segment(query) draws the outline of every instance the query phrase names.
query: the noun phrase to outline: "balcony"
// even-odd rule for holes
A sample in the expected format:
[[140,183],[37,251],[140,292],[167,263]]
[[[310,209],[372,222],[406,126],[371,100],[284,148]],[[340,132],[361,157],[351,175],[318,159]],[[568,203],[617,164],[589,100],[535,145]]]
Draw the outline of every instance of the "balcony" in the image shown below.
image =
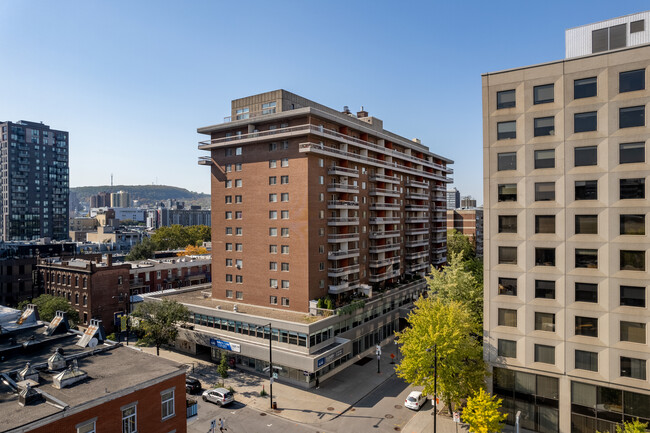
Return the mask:
[[377,253],[389,251],[396,251],[400,249],[402,244],[398,243],[392,243],[394,244],[376,245],[370,245],[369,250],[370,253]]
[[400,276],[400,271],[398,270],[393,270],[380,274],[374,275],[370,275],[369,277],[369,281],[372,282],[379,282],[383,281]]
[[213,163],[212,158],[211,156],[200,156],[198,160],[198,165],[210,166]]
[[359,223],[359,218],[357,217],[332,217],[328,218],[328,226],[339,226],[358,225]]
[[427,223],[429,222],[429,218],[427,217],[407,217],[404,221],[408,224],[421,223]]
[[400,232],[399,230],[395,230],[383,231],[379,230],[381,231],[370,231],[369,234],[369,238],[372,239],[380,239],[394,237],[400,236]]
[[431,261],[433,263],[431,264],[439,265],[443,264],[447,262],[447,257],[445,256],[441,256],[443,257],[435,258]]
[[407,212],[408,211],[429,211],[429,209],[430,209],[428,205],[410,204],[406,204],[405,208]]
[[330,192],[356,193],[359,191],[359,187],[355,185],[353,185],[346,183],[331,183],[327,185],[327,191]]
[[416,263],[418,264],[409,265],[406,269],[410,272],[415,272],[423,269],[427,269],[429,266],[429,264],[427,263]]
[[374,189],[370,189],[369,194],[371,196],[381,196],[396,197],[396,198],[400,197],[400,192],[391,189],[375,188]]
[[394,184],[400,184],[400,180],[399,177],[395,176],[388,176],[380,174],[374,174],[369,177],[370,182],[382,182]]
[[425,227],[423,228],[406,229],[406,235],[412,236],[413,235],[424,235],[428,234],[430,229]]
[[328,168],[328,175],[339,175],[358,178],[359,176],[359,170],[345,167],[337,166],[332,166]]
[[340,277],[351,274],[360,272],[359,271],[359,264],[355,264],[355,265],[337,268],[328,268],[328,277]]
[[429,195],[425,193],[408,192],[407,190],[406,197],[404,198],[409,199],[427,200],[429,199]]
[[354,201],[338,200],[331,200],[329,201],[328,202],[328,209],[359,209],[359,203]]
[[360,250],[358,249],[351,249],[347,250],[343,250],[329,251],[328,254],[328,259],[331,260],[336,260],[354,257],[358,257],[359,255]]
[[401,257],[398,256],[394,257],[376,260],[370,260],[369,263],[369,267],[374,268],[392,265],[400,262],[400,258]]
[[406,247],[410,248],[424,246],[428,246],[429,244],[429,239],[418,239],[416,240],[407,240],[406,243]]
[[444,192],[446,193],[447,188],[444,186],[434,186],[433,189],[433,191],[440,192]]
[[445,245],[444,247],[440,247],[432,248],[431,251],[432,254],[437,254],[446,253],[447,249],[447,248]]
[[328,286],[328,294],[337,294],[345,292],[357,288],[359,284],[359,280],[352,280],[350,281],[342,281],[337,284]]
[[422,252],[418,252],[407,254],[406,255],[406,259],[409,260],[416,260],[420,258],[424,258],[429,256],[429,251],[420,251]]
[[[368,220],[370,224],[399,224],[400,222],[400,218],[398,217],[372,217]],[[422,221],[425,222],[427,221]]]
[[445,233],[447,232],[447,228],[445,227],[434,227],[432,230],[432,232],[437,233]]
[[350,242],[359,241],[359,234],[357,233],[349,233],[347,234],[328,234],[328,242],[331,243],[335,243]]
[[412,180],[410,180],[406,182],[406,186],[408,187],[423,188],[427,189],[429,188],[429,184],[425,182],[418,181]]
[[374,203],[370,205],[370,210],[399,210],[400,208],[400,204],[398,203]]

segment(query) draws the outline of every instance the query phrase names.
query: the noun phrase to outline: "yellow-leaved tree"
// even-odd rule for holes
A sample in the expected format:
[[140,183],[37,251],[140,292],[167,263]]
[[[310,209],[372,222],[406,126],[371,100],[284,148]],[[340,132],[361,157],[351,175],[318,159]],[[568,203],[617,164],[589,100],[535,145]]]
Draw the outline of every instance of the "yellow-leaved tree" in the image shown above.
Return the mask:
[[481,389],[468,399],[466,407],[463,412],[462,418],[469,426],[470,433],[494,433],[501,432],[503,428],[503,422],[506,418],[507,414],[503,414],[498,410],[501,406],[502,400],[488,394],[485,390]]
[[187,245],[184,251],[178,252],[177,255],[178,256],[197,255],[208,254],[208,252],[206,248],[201,246]]

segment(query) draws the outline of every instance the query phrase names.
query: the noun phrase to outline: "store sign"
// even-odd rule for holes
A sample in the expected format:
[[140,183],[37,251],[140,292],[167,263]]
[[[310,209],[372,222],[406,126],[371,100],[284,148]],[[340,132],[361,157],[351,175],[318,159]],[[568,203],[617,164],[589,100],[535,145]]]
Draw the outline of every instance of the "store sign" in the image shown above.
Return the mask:
[[322,367],[326,363],[332,362],[333,360],[338,358],[342,356],[343,354],[343,348],[339,349],[335,352],[328,355],[317,360],[317,366],[318,368]]
[[220,349],[231,351],[239,353],[241,352],[240,344],[232,343],[213,338],[210,338],[210,345],[216,347]]

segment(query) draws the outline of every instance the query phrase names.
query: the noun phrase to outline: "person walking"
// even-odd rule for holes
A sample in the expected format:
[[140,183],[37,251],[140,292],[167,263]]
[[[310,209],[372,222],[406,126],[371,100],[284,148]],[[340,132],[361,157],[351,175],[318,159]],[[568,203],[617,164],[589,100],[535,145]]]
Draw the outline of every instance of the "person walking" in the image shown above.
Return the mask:
[[219,418],[219,426],[220,432],[228,431],[227,430],[227,428],[225,426],[225,418]]

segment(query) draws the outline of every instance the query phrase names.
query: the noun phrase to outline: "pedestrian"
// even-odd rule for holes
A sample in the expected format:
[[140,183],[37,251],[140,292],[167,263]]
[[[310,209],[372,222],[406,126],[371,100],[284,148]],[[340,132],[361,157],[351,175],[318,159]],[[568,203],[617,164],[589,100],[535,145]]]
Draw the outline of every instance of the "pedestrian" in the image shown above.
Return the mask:
[[316,383],[315,381],[316,389],[319,389],[319,379],[320,378],[316,377]]
[[227,428],[225,428],[225,419],[219,418],[219,424],[220,432],[228,431],[227,430]]

